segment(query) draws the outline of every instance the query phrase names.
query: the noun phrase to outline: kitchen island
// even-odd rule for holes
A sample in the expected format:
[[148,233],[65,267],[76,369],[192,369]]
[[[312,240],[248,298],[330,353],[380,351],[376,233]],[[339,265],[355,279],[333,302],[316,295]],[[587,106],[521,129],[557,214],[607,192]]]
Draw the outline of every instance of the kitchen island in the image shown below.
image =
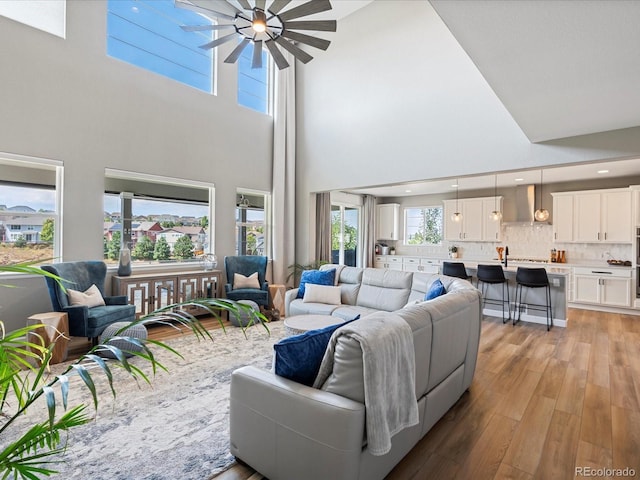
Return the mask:
[[[516,282],[516,273],[518,266],[530,268],[545,268],[550,284],[553,319],[553,325],[559,327],[566,327],[567,316],[568,282],[570,274],[570,269],[566,267],[559,267],[548,264],[537,264],[527,263],[526,265],[508,264],[507,268],[503,268],[509,291],[510,307],[511,314],[513,317]],[[534,323],[547,324],[544,311],[528,309],[524,305],[520,320]],[[545,304],[545,289],[541,288],[534,289],[524,288],[523,297],[527,303]],[[486,299],[502,299],[502,284],[486,285],[485,295]],[[486,303],[484,310],[485,315],[502,317],[502,310],[500,304]],[[475,285],[477,277],[477,263],[465,262],[467,273],[472,276]]]

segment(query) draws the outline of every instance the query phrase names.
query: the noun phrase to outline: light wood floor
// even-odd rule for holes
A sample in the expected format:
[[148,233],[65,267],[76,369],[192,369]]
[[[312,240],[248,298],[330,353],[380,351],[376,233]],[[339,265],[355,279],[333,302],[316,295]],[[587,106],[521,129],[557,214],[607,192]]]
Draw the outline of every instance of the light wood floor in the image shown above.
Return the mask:
[[[640,479],[640,316],[616,314],[570,309],[568,326],[547,331],[545,326],[521,323],[516,326],[502,324],[501,319],[486,317],[483,322],[478,363],[472,386],[457,403],[389,474],[386,480],[457,479],[567,479],[575,477],[575,468],[634,468],[636,477]],[[239,465],[215,478],[219,480],[248,480],[255,472],[244,465]],[[164,327],[150,334],[165,337],[172,334]]]

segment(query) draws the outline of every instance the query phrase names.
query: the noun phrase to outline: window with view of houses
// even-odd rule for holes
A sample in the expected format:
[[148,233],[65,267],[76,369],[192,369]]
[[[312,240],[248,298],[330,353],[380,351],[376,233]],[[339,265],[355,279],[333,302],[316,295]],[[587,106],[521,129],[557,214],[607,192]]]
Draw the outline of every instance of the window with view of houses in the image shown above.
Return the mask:
[[269,194],[252,192],[239,192],[236,196],[236,255],[269,255],[267,224],[268,213],[270,198]]
[[2,178],[0,182],[0,264],[6,264],[32,261],[45,263],[51,259],[60,256],[61,248],[58,232],[59,214],[61,200],[57,187],[62,174],[62,164],[54,161],[4,154],[0,154],[0,168],[2,168]]
[[199,262],[204,253],[213,253],[212,234],[210,223],[212,216],[210,198],[213,198],[213,186],[184,180],[163,178],[160,182],[156,177],[126,172],[108,171],[105,180],[103,245],[104,258],[107,263],[117,263],[122,246],[129,246],[133,263]]

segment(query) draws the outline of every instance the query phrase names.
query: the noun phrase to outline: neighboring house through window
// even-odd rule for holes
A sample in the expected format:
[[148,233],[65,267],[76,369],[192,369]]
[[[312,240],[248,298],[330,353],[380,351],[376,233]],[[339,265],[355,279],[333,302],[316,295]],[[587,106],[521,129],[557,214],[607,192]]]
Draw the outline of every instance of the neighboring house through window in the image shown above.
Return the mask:
[[270,256],[270,244],[269,240],[270,236],[267,220],[270,214],[270,195],[262,192],[248,191],[238,191],[236,198],[236,255],[265,255]]
[[0,182],[0,263],[15,263],[35,260],[50,261],[61,256],[60,214],[63,171],[62,163],[57,161],[0,153],[0,167],[2,171],[2,178]]
[[192,181],[107,169],[105,174],[104,217],[103,245],[105,262],[116,263],[122,246],[126,245],[130,247],[134,263],[159,263],[193,261],[199,261],[203,253],[214,253],[212,224],[213,212],[214,186],[203,182]]

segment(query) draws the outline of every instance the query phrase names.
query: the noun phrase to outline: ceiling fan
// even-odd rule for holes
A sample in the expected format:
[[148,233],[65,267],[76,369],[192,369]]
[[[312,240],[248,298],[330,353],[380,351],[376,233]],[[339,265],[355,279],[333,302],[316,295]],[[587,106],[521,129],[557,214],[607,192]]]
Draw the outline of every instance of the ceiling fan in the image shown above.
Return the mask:
[[294,20],[333,9],[329,0],[313,0],[283,11],[292,0],[274,0],[266,7],[267,0],[228,0],[175,0],[175,6],[194,11],[208,16],[217,18],[218,22],[229,22],[212,25],[180,26],[183,30],[189,32],[234,29],[233,33],[220,37],[199,47],[205,49],[211,49],[238,38],[242,39],[236,47],[225,59],[224,63],[235,63],[249,43],[253,42],[252,68],[262,68],[262,48],[264,42],[279,70],[286,69],[289,65],[279,47],[291,53],[293,57],[305,64],[314,58],[295,44],[299,43],[323,50],[328,48],[330,41],[298,32],[298,30],[336,32],[336,20]]

